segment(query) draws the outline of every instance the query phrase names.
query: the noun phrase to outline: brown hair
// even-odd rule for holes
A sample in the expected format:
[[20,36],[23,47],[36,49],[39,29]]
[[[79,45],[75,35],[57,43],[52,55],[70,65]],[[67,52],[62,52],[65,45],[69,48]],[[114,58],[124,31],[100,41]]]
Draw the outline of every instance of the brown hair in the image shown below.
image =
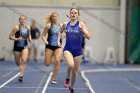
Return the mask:
[[78,8],[74,7],[73,6],[70,10],[70,12],[74,9],[76,9],[78,12],[79,17],[80,15],[80,13]]

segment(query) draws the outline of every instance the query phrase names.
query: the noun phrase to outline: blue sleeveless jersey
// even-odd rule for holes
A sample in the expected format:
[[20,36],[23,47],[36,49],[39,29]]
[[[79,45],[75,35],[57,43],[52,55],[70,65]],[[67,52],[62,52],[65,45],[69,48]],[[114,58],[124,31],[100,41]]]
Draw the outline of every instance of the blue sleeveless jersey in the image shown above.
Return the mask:
[[60,26],[60,25],[55,27],[51,24],[50,28],[48,32],[48,36],[47,40],[49,43],[49,45],[54,46],[58,46],[58,41],[57,43],[58,39],[58,33],[61,27]]
[[15,41],[14,43],[14,47],[23,47],[27,46],[27,41],[29,34],[29,32],[26,26],[24,29],[21,29],[19,25],[19,30],[15,33],[15,37],[17,38],[22,37],[22,40],[20,41]]
[[66,43],[64,49],[64,51],[67,50],[71,52],[73,56],[78,56],[82,54],[82,46],[81,48],[82,40],[82,32],[80,30],[79,25],[79,21],[77,21],[75,25],[71,26],[69,21],[67,24],[66,29]]

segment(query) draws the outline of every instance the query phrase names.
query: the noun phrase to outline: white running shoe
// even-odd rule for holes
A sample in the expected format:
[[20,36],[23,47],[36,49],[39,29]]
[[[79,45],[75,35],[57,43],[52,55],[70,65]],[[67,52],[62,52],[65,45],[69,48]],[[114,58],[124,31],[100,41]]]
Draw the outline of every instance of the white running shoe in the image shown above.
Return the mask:
[[52,80],[51,82],[52,84],[56,84],[58,82],[56,80]]

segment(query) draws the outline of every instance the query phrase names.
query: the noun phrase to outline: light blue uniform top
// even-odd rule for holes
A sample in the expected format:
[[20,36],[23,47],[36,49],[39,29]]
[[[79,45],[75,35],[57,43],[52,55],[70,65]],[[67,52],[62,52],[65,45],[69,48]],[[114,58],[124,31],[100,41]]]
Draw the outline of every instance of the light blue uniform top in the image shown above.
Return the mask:
[[61,25],[55,26],[54,26],[51,24],[48,34],[48,38],[47,39],[49,43],[49,45],[54,46],[58,46],[58,33],[61,27],[59,26]]

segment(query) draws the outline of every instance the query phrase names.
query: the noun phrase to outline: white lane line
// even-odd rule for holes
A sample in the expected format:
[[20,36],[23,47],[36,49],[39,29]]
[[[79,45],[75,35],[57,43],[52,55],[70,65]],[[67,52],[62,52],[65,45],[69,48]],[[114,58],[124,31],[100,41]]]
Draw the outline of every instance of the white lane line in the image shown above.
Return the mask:
[[88,79],[85,75],[85,72],[83,71],[81,71],[81,75],[85,82],[86,87],[89,89],[90,93],[95,93],[95,92],[92,87]]
[[43,82],[47,76],[48,75],[44,75],[44,76],[38,86],[34,93],[37,93],[38,92],[40,88],[44,88],[42,87],[41,86]]
[[[45,87],[20,87],[14,86],[16,87],[12,86],[4,86],[4,88],[5,88],[9,89],[7,88],[15,89],[33,89],[40,88],[38,89],[42,88],[43,89]],[[60,88],[50,87],[47,89],[50,89],[55,90],[53,89],[58,90],[63,90],[61,89],[66,90],[68,89],[66,88]],[[76,90],[87,90],[87,88],[73,88]]]
[[48,78],[42,91],[42,93],[46,93],[45,92],[51,79],[53,72],[51,72]]
[[[81,71],[81,75],[84,80],[86,85],[90,92],[91,93],[95,93],[95,92],[92,87],[88,79],[85,75],[85,73],[99,72],[109,72],[109,70],[105,69],[93,69],[89,70],[85,70]],[[111,68],[109,69],[113,72],[118,72],[121,71],[119,72],[125,71],[123,72],[128,71],[140,71],[140,69],[138,68]]]
[[20,73],[17,73],[17,74],[4,83],[1,85],[0,84],[0,89],[13,80],[17,77],[18,77]]
[[112,72],[117,72],[121,71],[119,72],[126,71],[140,71],[140,68],[111,68],[107,69],[93,69],[89,70],[85,70],[83,71],[87,73],[98,72],[109,72],[109,70]]
[[15,89],[22,89],[26,88],[27,89],[31,89],[42,88],[43,90],[43,87],[19,87],[15,86],[17,87],[11,86],[4,86],[4,88],[8,88]]
[[[4,86],[4,88],[5,88],[9,89],[7,88],[15,89],[31,89],[42,88],[43,89],[45,87],[23,87],[11,86]],[[54,87],[50,87],[47,89],[52,89],[53,90],[55,89],[60,90],[58,89],[63,90],[61,89],[67,90],[67,88],[58,88]],[[76,89],[79,90],[86,90],[88,88],[74,88],[76,91]]]

